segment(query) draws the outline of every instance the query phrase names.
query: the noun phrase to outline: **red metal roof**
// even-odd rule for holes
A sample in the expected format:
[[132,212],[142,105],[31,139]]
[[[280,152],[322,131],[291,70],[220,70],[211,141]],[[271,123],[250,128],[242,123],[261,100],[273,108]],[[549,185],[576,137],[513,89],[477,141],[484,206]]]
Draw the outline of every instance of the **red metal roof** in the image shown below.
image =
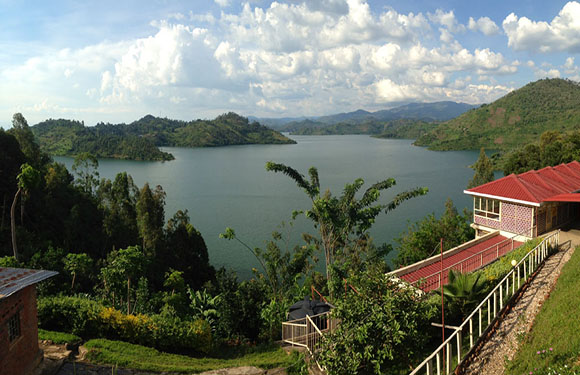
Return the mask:
[[[505,237],[500,235],[496,235],[484,241],[462,250],[450,256],[444,256],[442,266],[440,260],[403,275],[399,276],[402,280],[412,283],[425,278],[426,284],[421,288],[425,291],[432,290],[438,288],[438,274],[442,268],[444,269],[443,278],[443,284],[447,283],[449,267],[455,266],[454,268],[463,272],[472,272],[488,264],[501,256],[522,245],[522,242],[516,241],[510,241]],[[463,261],[466,261],[461,268],[459,267]],[[433,279],[437,281],[436,283],[432,283]],[[436,276],[435,278],[430,276]]]
[[580,202],[580,197],[574,197],[572,193],[580,191],[580,162],[574,161],[567,164],[563,164],[553,167],[546,167],[539,170],[533,170],[518,175],[512,174],[502,178],[465,191],[466,194],[517,201],[521,203],[534,205],[538,206],[542,202],[555,201],[554,197],[559,196],[559,199],[564,199],[564,195],[568,195],[566,201]]
[[0,267],[0,300],[7,297],[16,292],[26,287],[37,283],[43,280],[52,277],[58,273],[54,271],[38,270],[15,268],[8,268]]

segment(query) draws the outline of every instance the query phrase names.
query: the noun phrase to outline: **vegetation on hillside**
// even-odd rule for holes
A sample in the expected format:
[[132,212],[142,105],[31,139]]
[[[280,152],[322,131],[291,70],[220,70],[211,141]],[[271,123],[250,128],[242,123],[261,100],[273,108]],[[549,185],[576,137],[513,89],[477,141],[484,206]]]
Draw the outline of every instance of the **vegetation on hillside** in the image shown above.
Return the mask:
[[392,138],[415,139],[425,132],[433,128],[435,124],[422,121],[402,119],[402,120],[383,121],[369,120],[358,123],[351,123],[345,122],[329,125],[309,120],[303,122],[293,130],[291,130],[291,134],[296,135],[334,135],[357,134],[364,134],[373,135],[382,138]]
[[576,307],[580,306],[580,295],[578,291],[580,287],[580,248],[576,248],[571,258],[563,268],[556,284],[548,299],[543,304],[534,321],[531,331],[521,337],[520,347],[513,360],[506,363],[507,374],[517,374],[530,373],[537,374],[575,374],[580,373],[580,363],[578,362],[580,350],[580,332],[577,325],[580,320],[580,310]]
[[246,144],[287,144],[295,142],[275,131],[256,123],[250,123],[248,119],[233,113],[228,113],[211,120],[198,120],[187,122],[156,117],[149,115],[129,124],[108,124],[100,123],[93,127],[85,127],[82,122],[69,120],[47,120],[36,125],[31,128],[42,149],[49,154],[74,156],[87,152],[100,158],[106,157],[122,159],[143,160],[172,160],[173,156],[157,148],[164,146],[193,147],[207,147]]
[[408,224],[407,232],[401,233],[400,237],[394,239],[398,243],[397,250],[397,255],[393,260],[395,266],[400,267],[406,266],[427,258],[439,252],[440,240],[444,239],[444,249],[448,250],[474,238],[474,230],[470,226],[472,215],[468,210],[464,210],[462,215],[458,213],[451,199],[448,199],[445,205],[445,211],[439,219],[432,213],[428,215],[420,221]]
[[[312,201],[306,210],[293,212],[289,227],[297,215],[302,214],[311,220],[316,231],[294,244],[278,229],[261,249],[248,245],[241,235],[228,228],[222,237],[241,242],[258,259],[261,266],[251,279],[240,281],[232,270],[216,270],[209,264],[208,251],[202,236],[190,221],[186,211],[178,211],[167,221],[165,215],[165,193],[162,187],[136,186],[131,176],[122,171],[112,180],[99,178],[97,157],[87,153],[78,154],[71,172],[41,151],[25,121],[18,118],[14,129],[0,132],[0,144],[7,146],[0,155],[0,243],[0,266],[58,270],[58,275],[38,285],[40,328],[76,334],[84,340],[92,338],[128,341],[120,343],[103,340],[95,341],[92,361],[138,366],[137,359],[150,358],[147,369],[172,368],[182,359],[152,349],[190,354],[191,369],[206,361],[200,358],[234,350],[245,351],[258,344],[280,340],[281,322],[285,320],[289,306],[309,295],[312,286],[331,298],[343,323],[336,338],[326,342],[326,359],[330,373],[394,373],[418,362],[432,341],[426,328],[435,308],[428,300],[386,278],[387,267],[385,256],[391,247],[374,243],[369,232],[379,213],[391,211],[406,200],[426,193],[426,187],[398,193],[387,203],[380,201],[381,192],[396,185],[392,178],[374,184],[362,193],[362,178],[346,185],[340,195],[322,191],[317,169],[311,167],[307,177],[287,165],[268,162],[265,169],[288,175]],[[444,218],[433,227],[418,228],[467,235],[463,228],[464,220],[449,203]],[[26,182],[22,173],[29,169],[34,171],[36,183]],[[343,294],[345,280],[362,294]],[[324,256],[327,273],[317,272],[317,261]],[[363,347],[365,356],[356,357],[351,354]],[[18,245],[17,258],[12,255],[16,237]],[[354,324],[366,316],[368,325]],[[302,359],[295,364],[303,368]],[[147,345],[149,349],[132,345]]]
[[486,153],[484,148],[481,148],[479,157],[475,164],[471,167],[474,169],[474,174],[473,178],[469,180],[467,187],[468,189],[479,186],[494,180],[494,168],[493,163]]
[[439,125],[434,129],[420,137],[415,144],[421,146],[427,146],[431,149],[438,150],[452,150],[475,149],[480,148],[510,150],[537,141],[541,134],[547,130],[555,130],[563,132],[575,129],[580,123],[580,85],[573,81],[561,79],[543,79],[529,84],[512,92],[490,104],[471,110],[456,118]]
[[537,170],[549,166],[555,166],[562,163],[568,163],[574,160],[580,160],[580,131],[576,131],[565,133],[561,133],[557,131],[547,131],[540,136],[538,141],[528,144],[502,156],[496,163],[500,165],[505,175],[523,173],[530,170]]

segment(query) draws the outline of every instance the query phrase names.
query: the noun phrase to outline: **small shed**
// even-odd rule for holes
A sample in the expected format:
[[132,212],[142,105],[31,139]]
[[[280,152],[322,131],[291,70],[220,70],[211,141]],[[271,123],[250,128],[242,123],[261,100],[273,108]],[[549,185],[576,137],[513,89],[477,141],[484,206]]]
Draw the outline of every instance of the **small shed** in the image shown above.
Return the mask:
[[57,274],[57,272],[51,271],[0,267],[0,374],[12,374],[17,375],[30,373],[42,360],[42,354],[38,344],[38,326],[36,292],[35,284]]

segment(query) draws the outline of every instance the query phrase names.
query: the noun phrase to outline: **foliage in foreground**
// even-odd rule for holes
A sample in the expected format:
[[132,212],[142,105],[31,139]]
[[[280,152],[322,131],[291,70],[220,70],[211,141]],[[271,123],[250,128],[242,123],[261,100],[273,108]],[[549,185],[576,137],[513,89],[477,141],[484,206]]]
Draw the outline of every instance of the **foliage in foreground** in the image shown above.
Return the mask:
[[319,360],[326,368],[329,374],[372,374],[395,373],[408,368],[426,346],[429,336],[425,334],[429,327],[429,322],[435,312],[434,308],[426,302],[425,297],[419,294],[413,289],[398,283],[383,273],[370,271],[360,275],[360,278],[353,282],[358,292],[349,294],[347,298],[337,303],[337,307],[333,312],[334,317],[340,320],[340,324],[334,333],[324,336],[323,347]]
[[438,220],[432,212],[420,221],[408,225],[407,232],[402,233],[399,237],[394,240],[398,243],[398,252],[394,262],[397,267],[409,265],[422,260],[428,258],[439,251],[440,238],[444,238],[444,248],[448,250],[464,243],[474,238],[474,230],[470,227],[471,217],[471,212],[464,210],[463,214],[459,214],[451,199],[448,199],[445,204],[445,212]]
[[297,354],[288,355],[279,346],[269,345],[260,346],[249,349],[245,352],[228,352],[224,358],[198,358],[161,352],[155,349],[119,341],[114,341],[103,339],[95,339],[87,342],[85,346],[89,351],[86,358],[93,363],[117,366],[145,371],[158,371],[184,373],[196,373],[230,367],[253,366],[268,369],[282,367],[288,368],[288,374],[298,374],[304,362],[304,357]]
[[405,201],[426,194],[429,190],[425,187],[418,187],[398,194],[387,204],[379,203],[381,192],[394,186],[397,182],[391,177],[372,185],[365,191],[359,200],[356,196],[364,184],[363,178],[357,178],[353,183],[345,185],[342,195],[334,196],[328,189],[322,194],[318,170],[314,167],[310,167],[308,171],[308,179],[293,168],[282,164],[269,161],[266,165],[266,170],[287,175],[306,193],[312,204],[311,208],[304,211],[296,211],[293,216],[302,213],[313,222],[318,232],[319,237],[312,236],[307,239],[308,245],[313,245],[324,253],[326,276],[328,287],[328,292],[331,299],[341,290],[342,280],[360,272],[369,261],[376,260],[384,257],[386,248],[373,246],[369,231],[380,212],[389,213]]
[[110,307],[105,307],[95,301],[79,297],[56,296],[39,299],[38,304],[39,325],[44,328],[73,333],[84,338],[93,338],[100,337],[125,340],[133,343],[147,345],[161,349],[170,350],[192,350],[196,352],[207,352],[211,350],[212,344],[211,328],[205,320],[183,320],[177,317],[166,315],[157,315],[149,316],[141,314],[133,315],[128,315]]
[[570,373],[580,373],[579,359],[580,353],[580,332],[577,327],[580,320],[580,295],[578,291],[580,287],[580,248],[577,248],[571,258],[563,268],[556,284],[548,299],[543,305],[536,317],[531,331],[524,336],[517,354],[513,360],[507,363],[508,374],[519,374],[533,372],[533,374],[547,374],[552,373],[549,369],[561,368],[567,365],[565,374]]

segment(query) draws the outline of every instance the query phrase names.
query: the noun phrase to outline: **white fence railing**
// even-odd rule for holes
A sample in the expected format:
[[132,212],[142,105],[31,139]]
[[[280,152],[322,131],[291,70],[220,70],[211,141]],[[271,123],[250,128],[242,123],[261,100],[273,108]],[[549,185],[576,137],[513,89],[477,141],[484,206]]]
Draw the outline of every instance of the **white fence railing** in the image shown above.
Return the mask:
[[545,238],[534,248],[524,256],[462,323],[437,349],[412,371],[409,375],[421,374],[432,375],[448,374],[461,364],[465,355],[472,349],[477,342],[498,319],[504,307],[520,288],[536,270],[549,254],[549,249],[557,247],[559,242],[559,230]]

